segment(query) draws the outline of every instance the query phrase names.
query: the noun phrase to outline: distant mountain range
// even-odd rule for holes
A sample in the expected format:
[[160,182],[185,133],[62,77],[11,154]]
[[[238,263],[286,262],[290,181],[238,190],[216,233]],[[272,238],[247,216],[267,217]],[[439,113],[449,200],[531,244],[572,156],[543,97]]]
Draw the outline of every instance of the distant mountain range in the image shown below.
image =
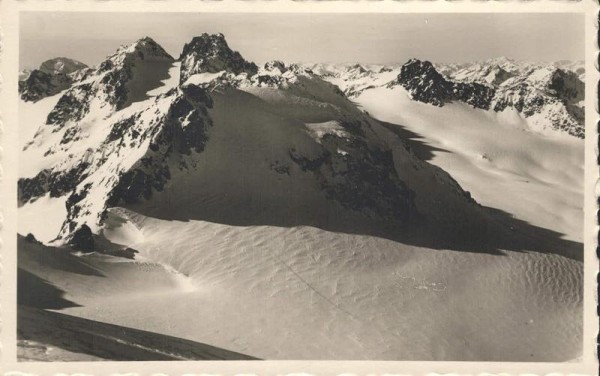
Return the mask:
[[513,108],[531,123],[533,129],[550,128],[580,138],[584,138],[584,87],[585,71],[582,62],[561,62],[544,64],[527,62],[518,62],[503,57],[480,62],[461,64],[437,64],[416,59],[412,59],[402,65],[383,66],[379,65],[341,64],[310,64],[306,66],[323,78],[337,85],[350,97],[356,97],[367,90],[384,86],[390,88],[401,86],[406,89],[414,100],[439,106],[452,102],[464,102],[476,108],[498,112]]

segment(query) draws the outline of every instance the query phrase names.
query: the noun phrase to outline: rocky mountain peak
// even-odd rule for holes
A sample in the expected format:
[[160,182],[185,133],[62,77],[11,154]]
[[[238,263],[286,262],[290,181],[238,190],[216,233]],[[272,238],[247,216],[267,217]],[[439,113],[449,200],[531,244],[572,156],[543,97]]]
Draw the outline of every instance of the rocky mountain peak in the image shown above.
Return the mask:
[[556,96],[561,99],[568,102],[576,102],[583,100],[584,88],[584,83],[580,80],[575,72],[570,71],[566,71],[560,68],[556,68],[551,74],[548,84],[548,88],[556,93]]
[[476,108],[489,109],[494,93],[494,89],[490,87],[477,83],[455,82],[447,79],[441,74],[437,70],[431,62],[415,59],[411,59],[401,67],[400,73],[396,81],[405,88],[410,94],[413,99],[419,101],[435,105],[440,107],[449,102],[456,101],[461,101],[471,105]]
[[401,75],[406,76],[419,76],[430,77],[436,79],[442,79],[443,77],[439,73],[431,62],[426,60],[422,60],[415,58],[410,58],[406,63],[402,65],[401,70]]
[[38,69],[41,71],[50,74],[69,74],[74,72],[89,67],[83,63],[76,60],[64,57],[58,57],[43,62]]
[[441,106],[452,98],[452,84],[444,78],[435,68],[431,62],[427,61],[423,61],[416,59],[411,59],[402,66],[398,79],[398,83],[404,87],[411,95],[415,100],[432,104],[437,106]]
[[[174,58],[164,50],[164,48],[151,38],[146,36],[130,44],[121,46],[115,53],[107,59],[116,64],[121,64],[133,60],[144,60],[148,59],[155,60],[174,60]],[[101,64],[101,65],[106,63],[106,61]]]
[[74,82],[62,96],[47,117],[47,124],[54,126],[55,130],[62,128],[66,123],[80,121],[90,113],[90,109],[95,108],[106,116],[131,104],[145,99],[148,91],[160,85],[160,81],[168,76],[168,70],[175,60],[161,46],[149,37],[144,37],[131,44],[122,46],[112,55],[108,57],[93,69],[89,69]]
[[204,33],[199,36],[193,37],[191,41],[185,44],[179,59],[181,59],[193,52],[207,56],[215,56],[221,53],[225,50],[230,50],[226,40],[222,33],[210,34]]
[[251,76],[257,73],[258,68],[254,63],[246,61],[239,52],[232,50],[228,45],[223,34],[211,34],[203,33],[202,35],[194,37],[191,42],[187,43],[184,47],[180,56],[181,63],[181,73],[180,78],[181,82],[185,82],[190,76],[200,73],[217,73],[223,71],[227,71],[235,74],[246,73]]
[[87,68],[87,65],[76,60],[63,57],[59,57],[42,62],[40,67],[22,75],[19,81],[19,92],[23,100],[34,102],[49,96],[55,95],[71,86],[77,73]]

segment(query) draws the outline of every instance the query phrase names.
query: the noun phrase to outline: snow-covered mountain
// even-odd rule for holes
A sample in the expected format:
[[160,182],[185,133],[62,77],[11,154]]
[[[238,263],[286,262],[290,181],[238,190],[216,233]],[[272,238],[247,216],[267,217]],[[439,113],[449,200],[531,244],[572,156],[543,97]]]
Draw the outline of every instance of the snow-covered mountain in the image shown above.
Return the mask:
[[351,64],[306,64],[305,66],[317,75],[339,87],[349,98],[354,98],[365,90],[382,86],[397,78],[401,65],[393,66],[373,65]]
[[[564,60],[553,62],[541,62],[519,61],[505,57],[498,57],[476,62],[451,64],[453,63],[444,63],[434,64],[439,71],[443,74],[454,79],[461,80],[474,81],[491,83],[495,72],[508,76],[503,79],[499,77],[496,81],[498,84],[510,77],[521,76],[533,71],[540,69],[561,69],[575,73],[582,82],[585,76],[584,61],[574,61]],[[489,77],[485,77],[491,74]]]
[[87,65],[83,63],[76,60],[63,57],[59,57],[48,60],[44,62],[40,65],[39,70],[51,74],[69,74],[79,70],[87,67]]
[[550,124],[553,129],[557,129],[580,138],[584,138],[584,70],[582,62],[572,62],[562,61],[552,64],[544,64],[525,62],[519,63],[506,58],[500,58],[465,66],[449,66],[440,69],[450,78],[462,82],[476,82],[489,85],[495,89],[495,93],[491,106],[495,112],[500,112],[507,108],[514,108],[529,119],[534,129],[541,129]]
[[427,222],[441,233],[456,234],[456,226],[471,231],[476,227],[479,207],[448,174],[418,158],[386,129],[363,113],[335,86],[303,67],[272,61],[259,69],[229,48],[222,35],[203,34],[185,46],[177,62],[148,37],[120,49],[97,66],[88,70],[61,94],[32,139],[24,146],[23,159],[29,164],[20,171],[19,196],[21,205],[34,205],[40,198],[64,201],[67,209],[63,224],[56,235],[64,241],[81,229],[96,233],[101,231],[109,207],[132,205],[158,216],[171,212],[173,216],[239,223],[306,224],[332,228],[358,222],[393,223],[401,227],[408,223]]
[[21,71],[19,75],[19,92],[23,100],[28,101],[37,101],[48,96],[52,96],[69,87],[87,67],[85,64],[69,58],[60,57],[45,61],[37,69]]
[[336,84],[351,98],[357,97],[366,90],[384,86],[391,88],[397,85],[403,86],[411,95],[414,100],[439,106],[452,101],[460,101],[471,105],[476,108],[497,112],[501,112],[507,109],[515,109],[529,123],[531,130],[540,131],[551,129],[566,133],[579,138],[584,138],[584,80],[585,74],[582,62],[569,62],[563,61],[551,64],[518,62],[505,58],[497,58],[480,62],[464,64],[435,64],[413,58],[401,66],[372,66],[312,64],[308,66],[324,79]]

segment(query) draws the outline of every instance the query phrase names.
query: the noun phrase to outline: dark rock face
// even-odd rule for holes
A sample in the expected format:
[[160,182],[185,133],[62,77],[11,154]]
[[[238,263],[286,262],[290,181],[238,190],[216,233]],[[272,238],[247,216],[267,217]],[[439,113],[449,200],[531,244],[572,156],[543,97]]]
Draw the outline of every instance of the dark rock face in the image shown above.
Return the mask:
[[19,179],[18,184],[18,202],[21,204],[27,203],[33,199],[40,197],[44,195],[48,192],[49,186],[49,182],[51,179],[51,172],[48,170],[43,170],[32,178],[23,178]]
[[400,74],[398,76],[398,81],[404,88],[408,90],[414,100],[435,105],[436,106],[441,106],[452,99],[452,84],[443,77],[434,67],[430,62],[412,59],[402,66]]
[[35,237],[32,233],[28,233],[25,238],[25,239],[27,242],[41,244]]
[[494,89],[478,83],[469,83],[469,84],[457,82],[453,84],[453,91],[455,99],[462,101],[476,108],[489,109],[495,93]]
[[93,87],[89,82],[88,84],[81,84],[70,89],[63,95],[61,97],[55,106],[48,115],[46,123],[54,126],[59,129],[68,121],[79,121],[89,112],[89,103],[94,94]]
[[93,235],[91,230],[88,226],[84,224],[78,229],[74,232],[68,244],[76,250],[87,252],[93,252],[95,248]]
[[354,64],[354,65],[350,67],[350,71],[351,70],[358,72],[360,74],[362,74],[368,72],[368,70],[364,68],[361,64]]
[[[504,98],[498,98],[496,101],[495,111],[501,111],[507,107],[513,107],[527,116],[530,116],[538,112],[543,105],[553,103],[558,101],[562,103],[567,104],[583,100],[584,87],[584,83],[580,81],[575,73],[571,72],[567,72],[561,69],[556,69],[550,76],[548,82],[541,83],[542,87],[537,87],[530,83],[520,81],[509,87],[505,90],[508,95],[504,94]],[[517,98],[516,102],[511,98]]]
[[436,70],[431,62],[412,59],[402,66],[397,82],[405,88],[411,95],[414,100],[435,105],[440,107],[449,102],[456,101],[461,101],[469,104],[476,108],[489,109],[494,93],[494,89],[478,83],[466,83],[449,81]]
[[185,45],[179,59],[182,60],[180,82],[185,82],[191,75],[199,73],[216,73],[222,71],[226,71],[238,74],[245,72],[250,76],[257,73],[258,67],[253,63],[246,61],[239,52],[231,50],[222,34],[218,34],[210,35],[205,33],[200,36],[193,38],[191,42]]
[[259,86],[277,87],[277,86],[281,84],[282,80],[281,77],[277,76],[267,75],[258,75],[254,77]]
[[[193,152],[202,153],[208,141],[208,132],[213,123],[207,115],[206,108],[212,107],[212,100],[206,92],[202,97],[197,91],[202,89],[196,88],[191,98],[185,95],[178,97],[173,103],[163,121],[163,125],[154,133],[149,153],[127,172],[120,176],[119,181],[113,190],[108,201],[107,206],[117,205],[121,202],[128,203],[133,203],[143,199],[151,199],[153,191],[163,191],[165,184],[172,177],[167,162],[172,154],[187,155]],[[203,101],[199,102],[199,96]]]
[[121,175],[118,185],[114,189],[107,203],[109,205],[116,205],[121,202],[129,204],[137,202],[141,199],[150,199],[152,195],[152,190],[162,191],[165,183],[170,176],[168,168],[161,166],[161,168],[155,170],[148,174],[140,168],[136,168]]
[[[212,107],[212,99],[208,93],[199,88],[188,91],[176,89],[164,94],[172,99],[168,112],[160,114],[149,123],[140,122],[141,113],[137,113],[114,124],[102,147],[107,148],[116,147],[121,150],[136,149],[149,140],[143,157],[125,171],[113,172],[112,183],[105,189],[106,194],[103,211],[99,213],[98,222],[101,223],[106,216],[106,208],[124,203],[129,204],[149,199],[155,191],[161,192],[171,177],[169,161],[179,159],[194,152],[199,153],[203,151],[209,138],[209,129],[213,125],[206,109]],[[89,208],[95,204],[89,197],[96,187],[91,185],[82,188],[78,185],[66,202],[68,217],[60,233],[67,235],[79,227],[79,214],[90,214]],[[98,159],[94,167],[81,174],[80,183],[86,176],[92,176],[99,166],[105,163],[105,159]]]
[[110,70],[103,76],[100,82],[103,88],[102,89],[103,93],[106,94],[107,102],[114,106],[116,110],[122,109],[128,101],[128,95],[127,85],[133,76],[132,70],[130,64],[125,64],[121,67],[117,67],[116,69]]
[[44,170],[39,173],[33,178],[23,178],[18,180],[18,201],[22,204],[33,200],[44,195],[49,192],[51,197],[60,197],[65,194],[72,191],[81,181],[87,177],[86,169],[90,164],[83,162],[76,167],[67,171],[56,171]]
[[416,210],[414,202],[414,194],[399,177],[395,169],[392,152],[370,144],[365,135],[367,126],[361,122],[339,123],[350,137],[344,137],[333,134],[327,134],[320,140],[324,151],[316,158],[306,158],[294,150],[290,150],[290,159],[306,172],[315,174],[322,188],[329,199],[337,201],[343,207],[360,212],[370,218],[396,221],[402,223],[408,223],[410,218],[416,216]]
[[[94,74],[99,77],[99,81],[95,88],[96,90],[96,95],[101,97],[117,111],[126,107],[134,101],[134,96],[138,94],[133,92],[132,86],[138,86],[142,84],[141,81],[153,79],[152,77],[144,76],[140,78],[135,75],[139,75],[140,67],[148,64],[162,63],[165,70],[174,60],[166,51],[151,38],[145,37],[128,46],[123,47],[115,54],[102,63]],[[159,73],[155,71],[155,76]]]
[[54,95],[70,87],[74,81],[75,73],[88,67],[86,65],[75,60],[64,58],[55,58],[42,63],[39,69],[32,70],[28,76],[23,80],[19,80],[19,92],[23,100],[35,102],[48,96]]
[[566,71],[562,69],[556,69],[551,76],[550,81],[548,85],[548,89],[551,90],[556,97],[566,102],[570,102],[583,100],[585,85],[579,78],[575,72]]
[[[84,223],[79,219],[97,215],[99,224],[105,216],[105,212],[96,210],[123,203],[131,203],[151,198],[153,191],[162,191],[171,176],[168,162],[172,159],[176,160],[192,153],[199,153],[203,151],[209,139],[209,130],[213,123],[207,113],[213,103],[208,91],[199,87],[191,86],[184,89],[176,88],[162,95],[158,100],[169,103],[167,111],[159,112],[153,102],[146,108],[112,124],[105,140],[94,149],[89,149],[83,154],[75,158],[81,158],[81,162],[68,169],[62,168],[44,170],[31,178],[21,178],[18,183],[19,202],[23,204],[48,194],[52,197],[68,196],[66,203],[67,217],[61,231],[61,236],[71,239]],[[87,111],[84,91],[81,85],[70,90],[73,94],[82,89],[78,94],[64,96],[49,117],[58,130],[69,120],[75,121]],[[143,156],[133,165],[124,170],[107,151],[116,150],[120,153],[138,152],[143,149]],[[63,130],[63,139],[67,138],[67,142],[77,141],[79,126]],[[105,198],[98,208],[97,197]],[[155,113],[154,117],[142,116],[150,112]],[[88,178],[97,183],[83,183]],[[88,243],[83,242],[77,246],[83,246]],[[69,112],[69,102],[73,110]],[[84,99],[80,103],[75,99]]]
[[174,123],[170,123],[173,144],[175,149],[178,153],[187,155],[193,152],[199,153],[203,152],[208,141],[208,127],[212,124],[203,108],[198,109],[194,106],[185,98],[179,98],[172,107],[170,113],[170,118],[174,120]]
[[140,60],[157,59],[173,60],[172,56],[164,50],[164,48],[151,38],[146,36],[146,37],[140,39],[134,43],[134,47],[135,53]]
[[71,86],[72,81],[67,75],[62,73],[56,74],[52,74],[36,69],[31,72],[27,79],[23,81],[19,81],[19,91],[23,100],[35,102],[48,96],[55,95]]

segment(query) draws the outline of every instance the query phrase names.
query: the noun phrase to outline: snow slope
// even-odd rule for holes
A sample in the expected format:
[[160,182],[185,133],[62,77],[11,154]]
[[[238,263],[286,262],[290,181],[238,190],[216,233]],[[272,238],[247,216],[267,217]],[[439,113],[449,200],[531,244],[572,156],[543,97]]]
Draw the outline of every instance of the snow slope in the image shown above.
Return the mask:
[[181,284],[179,275],[157,264],[131,261],[113,257],[92,254],[82,258],[69,254],[66,250],[49,247],[19,237],[19,267],[18,276],[20,289],[18,293],[18,360],[23,361],[74,361],[121,360],[245,360],[251,357],[205,344],[103,323],[65,314],[59,311],[69,307],[74,307],[82,303],[86,304],[92,299],[118,300],[123,297],[132,294],[139,298],[143,296],[147,299],[159,298],[165,294],[170,294],[180,289]]
[[376,118],[391,123],[392,127],[403,128],[415,133],[433,151],[431,162],[450,172],[464,188],[470,191],[475,199],[484,205],[504,210],[523,220],[542,227],[555,230],[571,240],[581,241],[583,224],[583,161],[584,153],[583,140],[552,133],[545,135],[535,134],[525,131],[527,127],[523,120],[509,110],[497,114],[471,108],[465,104],[453,103],[441,108],[411,100],[403,88],[397,87],[392,89],[379,88],[364,93],[356,99],[361,106]]
[[[581,344],[581,263],[563,257],[538,253],[507,252],[503,256],[416,247],[378,237],[331,232],[312,227],[232,226],[194,220],[184,222],[159,220],[122,209],[111,209],[111,216],[122,218],[125,229],[115,226],[110,232],[140,251],[141,259],[161,263],[179,271],[194,286],[193,290],[180,284],[160,267],[140,261],[115,262],[93,255],[80,259],[101,272],[107,278],[31,268],[41,277],[68,293],[63,297],[78,305],[62,308],[65,314],[199,342],[264,359],[491,360],[531,361],[559,361],[577,358]],[[24,260],[22,267],[32,264],[32,260]]]
[[[161,319],[140,321],[132,308],[117,304],[98,304],[102,309],[70,308],[70,313],[207,342],[266,359],[351,359],[564,361],[577,357],[580,352],[582,271],[581,262],[551,254],[505,250],[502,255],[433,248],[361,233],[334,232],[310,226],[279,227],[260,225],[230,226],[182,216],[162,220],[119,208],[110,214],[123,218],[127,230],[111,229],[106,235],[138,249],[142,256],[167,265],[189,277],[196,290],[183,299],[175,297],[166,301],[150,303],[153,310],[170,309],[162,315],[175,318],[167,326]],[[581,248],[574,243],[561,240],[561,235],[580,242],[582,188],[571,183],[582,180],[581,141],[568,136],[542,136],[526,132],[518,116],[502,113],[497,116],[459,104],[437,107],[412,101],[401,88],[379,93],[375,90],[366,92],[356,100],[374,116],[403,124],[408,130],[424,134],[425,145],[415,151],[424,157],[429,150],[431,161],[452,172],[481,204],[503,210],[531,224],[557,231],[542,235],[547,241],[545,250],[573,247],[580,257]],[[308,123],[312,135],[341,131],[336,124]],[[212,330],[190,330],[188,322],[199,313],[206,317]],[[514,222],[514,234],[532,231],[520,222]],[[227,211],[214,193],[215,204],[207,211]],[[157,214],[143,207],[131,206],[134,211]],[[269,98],[273,93],[260,91],[261,98]],[[256,152],[243,148],[246,157]],[[221,164],[215,170],[230,171]],[[181,197],[182,191],[170,196]],[[293,311],[288,307],[304,307]]]

